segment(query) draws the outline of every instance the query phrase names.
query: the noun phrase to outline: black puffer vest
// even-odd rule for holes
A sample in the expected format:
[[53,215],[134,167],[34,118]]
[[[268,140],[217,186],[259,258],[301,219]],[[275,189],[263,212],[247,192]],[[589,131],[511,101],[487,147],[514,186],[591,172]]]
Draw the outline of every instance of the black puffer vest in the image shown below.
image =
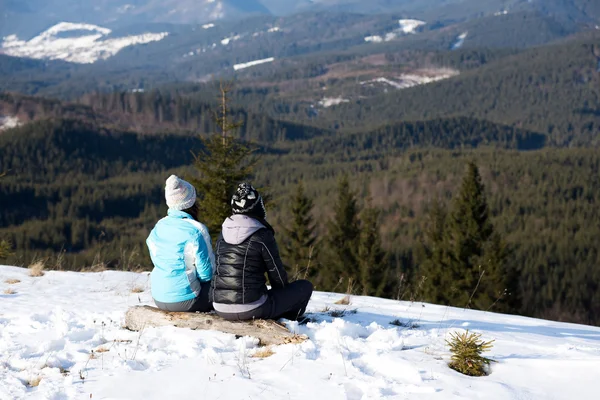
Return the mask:
[[210,298],[213,303],[230,304],[244,304],[256,302],[267,293],[265,272],[268,277],[272,288],[284,287],[289,281],[283,264],[280,257],[273,230],[265,221],[261,222],[257,219],[242,215],[233,215],[224,222],[222,232],[217,241],[215,254],[216,268],[212,281]]

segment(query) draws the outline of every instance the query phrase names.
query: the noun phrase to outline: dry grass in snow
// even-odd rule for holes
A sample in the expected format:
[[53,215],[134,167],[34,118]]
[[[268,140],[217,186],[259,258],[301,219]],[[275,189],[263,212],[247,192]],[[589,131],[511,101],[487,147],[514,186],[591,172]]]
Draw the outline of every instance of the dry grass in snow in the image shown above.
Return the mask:
[[40,277],[44,275],[44,273],[45,265],[43,261],[38,261],[29,266],[29,271],[30,269],[29,275],[32,277]]

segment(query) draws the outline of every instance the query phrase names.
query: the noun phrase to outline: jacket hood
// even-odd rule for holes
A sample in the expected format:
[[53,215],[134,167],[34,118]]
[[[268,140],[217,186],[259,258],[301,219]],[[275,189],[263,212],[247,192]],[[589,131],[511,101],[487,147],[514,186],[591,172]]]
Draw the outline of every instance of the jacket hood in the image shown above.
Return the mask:
[[262,223],[255,219],[244,215],[236,214],[226,219],[222,225],[222,232],[223,238],[227,243],[235,245],[242,243],[249,237],[259,230],[265,228],[266,228]]

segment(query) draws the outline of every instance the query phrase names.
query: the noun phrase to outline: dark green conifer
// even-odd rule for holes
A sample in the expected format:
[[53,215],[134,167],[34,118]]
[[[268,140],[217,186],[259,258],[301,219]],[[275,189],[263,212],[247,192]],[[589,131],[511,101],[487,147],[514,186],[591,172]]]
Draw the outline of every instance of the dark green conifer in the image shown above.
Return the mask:
[[12,248],[12,244],[10,241],[6,240],[0,240],[0,260],[5,259],[13,255]]
[[322,273],[320,279],[323,285],[322,290],[351,290],[359,275],[359,269],[357,259],[357,249],[360,231],[359,226],[356,195],[350,188],[347,175],[343,175],[338,181],[337,196],[333,208],[334,214],[332,218],[327,224],[327,244],[328,250],[327,264],[321,269]]
[[446,226],[448,214],[446,208],[442,202],[436,199],[431,203],[427,219],[426,226],[424,230],[424,239],[420,245],[417,256],[421,261],[417,279],[419,287],[413,287],[414,296],[418,299],[422,298],[433,303],[445,303],[446,299],[444,294],[442,288],[449,288],[452,281],[452,277],[450,273],[450,262],[449,257],[448,244],[446,236],[447,230]]
[[237,184],[252,177],[254,167],[258,161],[257,157],[253,155],[255,147],[234,137],[233,133],[243,125],[230,119],[229,100],[230,86],[220,84],[220,100],[219,111],[213,116],[220,131],[207,137],[201,137],[202,147],[201,151],[194,155],[195,161],[194,165],[200,176],[196,178],[190,178],[190,182],[195,186],[198,196],[198,217],[207,227],[214,240],[221,231],[222,222],[231,214],[230,200]]
[[360,288],[362,295],[381,297],[388,283],[390,269],[387,260],[386,252],[382,249],[379,227],[379,221],[380,211],[372,206],[369,198],[366,206],[361,213],[361,226],[359,238],[358,255],[359,276]]
[[478,168],[473,162],[469,162],[460,188],[453,201],[451,211],[445,218],[440,207],[435,205],[430,216],[431,221],[429,229],[426,233],[421,270],[421,274],[425,279],[423,286],[423,293],[426,300],[455,306],[486,309],[498,303],[509,286],[511,277],[504,269],[507,255],[505,246],[499,234],[495,232],[490,218],[485,191]]
[[288,225],[283,228],[287,239],[284,249],[284,254],[288,264],[293,268],[293,272],[292,276],[298,279],[310,277],[314,276],[317,270],[316,261],[317,259],[315,225],[312,217],[313,201],[305,193],[304,185],[301,180],[292,199],[291,210],[291,218]]

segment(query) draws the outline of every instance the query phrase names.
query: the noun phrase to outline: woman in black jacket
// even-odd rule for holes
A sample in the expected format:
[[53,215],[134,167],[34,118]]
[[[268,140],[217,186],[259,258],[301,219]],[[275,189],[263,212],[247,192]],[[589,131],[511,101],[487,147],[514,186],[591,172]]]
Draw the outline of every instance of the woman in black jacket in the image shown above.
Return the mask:
[[[261,196],[250,184],[241,183],[232,197],[231,206],[233,214],[224,221],[221,234],[217,240],[215,253],[216,267],[212,282],[211,295],[213,306],[217,314],[229,320],[270,319],[285,318],[291,320],[301,320],[314,288],[310,281],[298,280],[290,283],[284,266],[280,257],[273,229],[266,219],[266,210]],[[267,290],[265,272],[268,276],[271,288]]]

